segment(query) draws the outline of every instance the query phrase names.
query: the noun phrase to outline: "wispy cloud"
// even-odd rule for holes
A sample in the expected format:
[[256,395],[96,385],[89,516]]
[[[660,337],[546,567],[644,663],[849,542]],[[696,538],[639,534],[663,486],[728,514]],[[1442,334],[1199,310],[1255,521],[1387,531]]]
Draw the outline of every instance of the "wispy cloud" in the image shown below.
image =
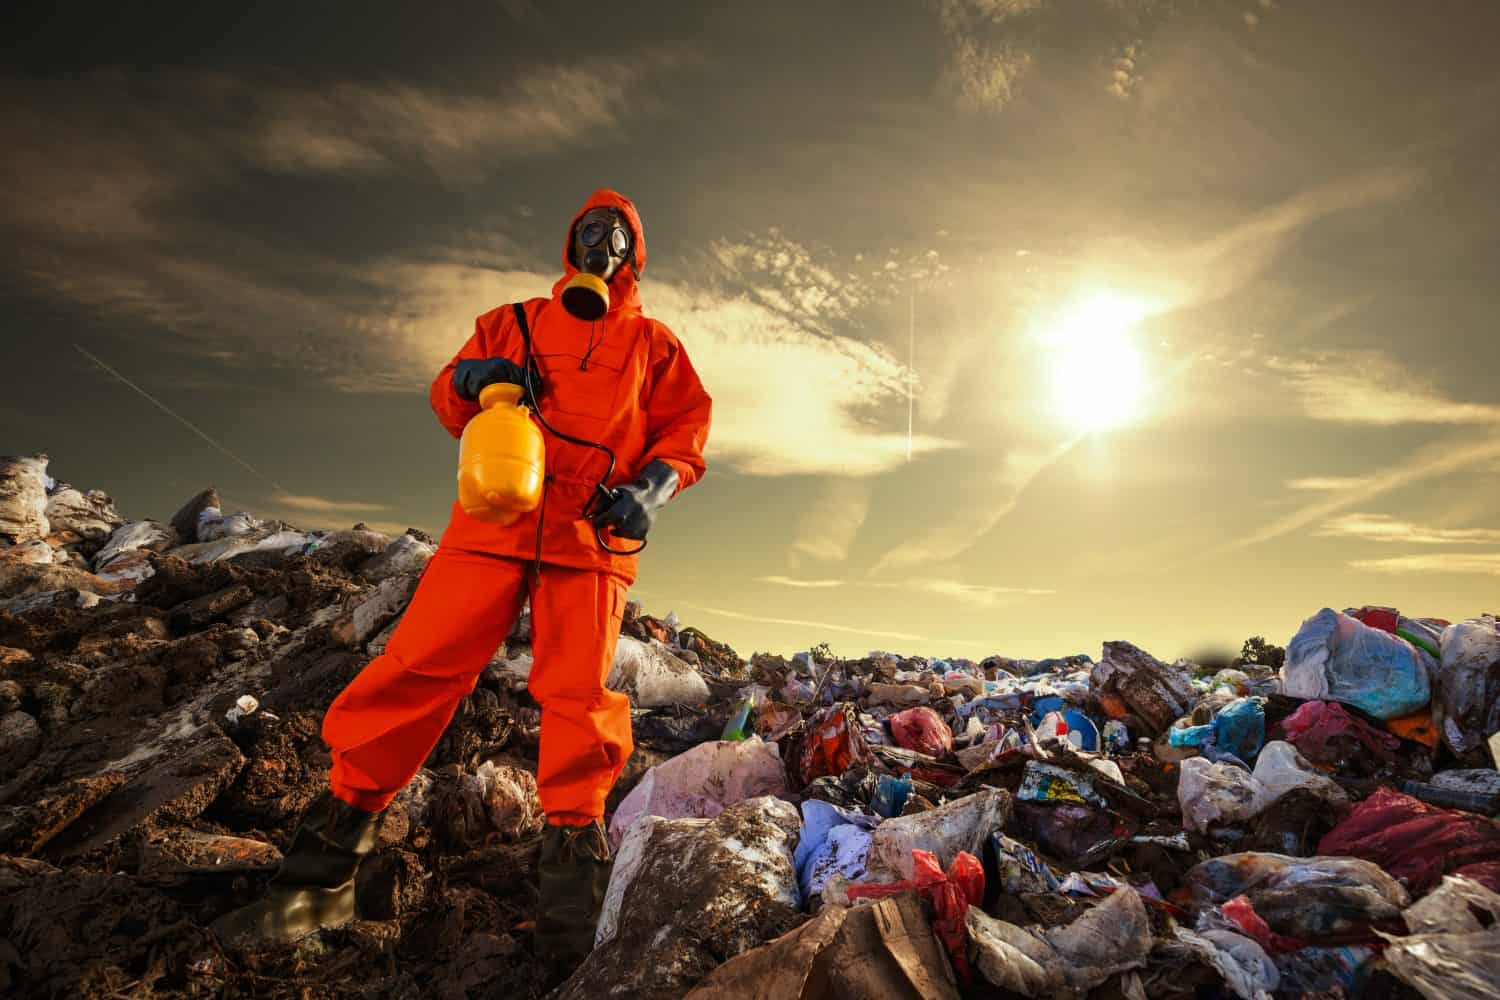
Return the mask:
[[1287,489],[1297,491],[1320,492],[1337,492],[1357,489],[1369,483],[1368,477],[1309,477],[1289,480],[1284,483]]
[[927,642],[932,640],[925,636],[909,633],[880,630],[831,623],[755,615],[726,609],[696,605],[686,605],[706,613],[737,620],[764,624],[811,628],[832,632]]
[[838,579],[801,579],[778,575],[770,575],[754,578],[759,582],[788,587],[808,589],[824,589],[841,587],[845,585],[846,581]]
[[1396,574],[1419,573],[1470,574],[1500,576],[1500,553],[1437,553],[1367,560],[1359,560],[1349,563],[1353,568],[1372,572]]
[[1364,541],[1429,545],[1482,544],[1500,543],[1500,529],[1452,529],[1431,527],[1397,519],[1389,514],[1353,513],[1327,522],[1317,533],[1322,536],[1356,538]]
[[364,501],[344,501],[309,495],[287,494],[278,494],[273,497],[273,502],[283,507],[304,511],[319,513],[354,513],[386,510],[390,509],[389,505]]
[[1046,596],[1055,594],[1056,590],[1041,588],[1027,588],[971,584],[949,579],[915,578],[907,580],[869,584],[878,588],[926,594],[980,608],[994,608],[1013,603],[1020,597]]
[[1318,354],[1301,358],[1272,357],[1265,366],[1282,377],[1309,417],[1324,421],[1382,426],[1410,424],[1500,424],[1500,405],[1452,400],[1422,378],[1382,353],[1368,351],[1355,354]]
[[870,488],[867,480],[845,479],[831,479],[798,515],[795,540],[792,544],[793,553],[825,561],[841,561],[846,558],[869,513]]
[[1411,464],[1369,475],[1361,487],[1336,493],[1329,499],[1310,504],[1292,513],[1279,518],[1241,538],[1226,543],[1206,554],[1220,554],[1265,542],[1323,521],[1336,514],[1394,490],[1491,463],[1500,457],[1500,436],[1467,438],[1425,448]]

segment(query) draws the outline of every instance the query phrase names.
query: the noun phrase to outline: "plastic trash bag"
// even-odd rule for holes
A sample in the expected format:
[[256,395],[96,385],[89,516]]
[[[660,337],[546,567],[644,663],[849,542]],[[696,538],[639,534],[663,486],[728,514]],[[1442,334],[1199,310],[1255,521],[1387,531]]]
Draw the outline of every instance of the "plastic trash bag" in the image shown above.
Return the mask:
[[901,815],[906,802],[913,791],[913,782],[910,772],[898,779],[890,775],[880,775],[878,789],[872,804],[873,812],[886,819]]
[[717,741],[704,743],[649,769],[616,809],[609,828],[611,844],[617,848],[632,825],[645,814],[666,818],[713,818],[734,802],[765,795],[784,796],[788,794],[785,770],[776,745],[753,736],[743,741]]
[[1257,811],[1262,811],[1286,794],[1296,789],[1306,789],[1339,809],[1348,805],[1348,798],[1343,789],[1329,777],[1314,770],[1305,758],[1291,744],[1281,741],[1271,741],[1260,754],[1252,775],[1260,786],[1260,801]]
[[1286,738],[1310,761],[1336,767],[1365,753],[1389,760],[1400,745],[1399,739],[1352,715],[1339,703],[1326,701],[1308,701],[1280,722],[1280,727]]
[[802,803],[803,828],[793,857],[798,876],[799,888],[805,901],[821,893],[830,876],[836,873],[854,881],[864,878],[872,831],[878,821],[874,818],[818,800],[807,800]]
[[[1500,979],[1500,895],[1466,878],[1445,877],[1440,887],[1402,914],[1412,936],[1397,937],[1381,934],[1390,944],[1384,955],[1385,962],[1397,977],[1432,1000],[1451,997],[1470,998],[1493,997]],[[1476,918],[1475,912],[1486,914],[1485,923]]]
[[1259,944],[1247,936],[1226,930],[1193,931],[1174,924],[1172,931],[1177,941],[1192,952],[1198,960],[1215,968],[1220,974],[1229,990],[1242,1000],[1268,1000],[1279,984],[1280,978],[1276,965]]
[[1442,660],[1438,670],[1434,700],[1444,742],[1458,755],[1482,749],[1488,736],[1500,730],[1500,628],[1494,618],[1485,617],[1456,624],[1443,631],[1441,639]]
[[906,881],[913,877],[912,854],[914,850],[928,851],[936,856],[940,863],[951,863],[962,851],[978,856],[989,833],[1004,827],[1010,818],[1011,798],[1004,790],[985,788],[980,791],[929,811],[883,821],[875,831],[869,858],[871,877]]
[[868,765],[873,759],[858,724],[858,715],[852,705],[842,704],[822,710],[808,721],[800,761],[800,777],[805,784],[826,776],[841,776],[855,764]]
[[1233,765],[1212,763],[1196,756],[1182,762],[1178,790],[1178,796],[1185,828],[1206,832],[1211,824],[1248,821],[1260,811],[1261,787],[1250,773]]
[[912,855],[913,878],[897,883],[851,885],[847,891],[850,902],[860,899],[881,899],[908,889],[915,889],[932,904],[935,915],[933,929],[945,946],[962,981],[968,981],[971,976],[967,953],[967,935],[965,916],[970,907],[981,902],[984,895],[984,872],[981,864],[971,853],[959,852],[945,875],[933,854],[917,849]]
[[1264,702],[1257,698],[1237,698],[1228,703],[1216,713],[1211,723],[1199,726],[1175,727],[1169,731],[1169,744],[1175,747],[1204,746],[1210,743],[1218,755],[1231,755],[1238,760],[1248,762],[1260,751],[1265,739],[1265,725]]
[[921,706],[894,713],[888,720],[892,734],[898,746],[934,757],[942,757],[953,750],[953,738],[951,730],[936,711],[926,706]]
[[1026,996],[1080,995],[1116,974],[1144,966],[1154,941],[1144,903],[1134,888],[1124,886],[1066,926],[1025,928],[992,918],[976,907],[971,907],[965,918],[977,967],[988,983]]
[[671,648],[657,641],[643,642],[628,635],[621,635],[618,640],[614,660],[606,681],[606,687],[629,695],[633,707],[648,708],[672,705],[700,705],[709,700],[709,689],[697,670],[674,654]]
[[1208,860],[1189,870],[1184,879],[1196,909],[1222,905],[1243,895],[1256,914],[1277,934],[1314,941],[1398,916],[1411,900],[1405,888],[1376,864],[1350,857],[1295,858],[1271,853],[1245,852]]
[[1287,660],[1280,672],[1285,692],[1299,698],[1345,701],[1380,719],[1390,719],[1416,712],[1431,700],[1430,675],[1436,665],[1430,656],[1400,637],[1366,625],[1352,617],[1326,608],[1305,621],[1287,648]]
[[1318,843],[1318,852],[1325,855],[1344,855],[1372,861],[1395,877],[1403,879],[1416,893],[1423,893],[1437,885],[1444,874],[1466,875],[1498,892],[1500,887],[1500,827],[1483,817],[1433,806],[1388,788],[1381,788],[1360,804]]
[[[1436,933],[1463,933],[1482,930],[1500,923],[1500,895],[1467,877],[1445,876],[1438,888],[1403,912],[1403,918],[1411,934]],[[1488,921],[1482,922],[1474,916],[1476,911],[1489,914]]]

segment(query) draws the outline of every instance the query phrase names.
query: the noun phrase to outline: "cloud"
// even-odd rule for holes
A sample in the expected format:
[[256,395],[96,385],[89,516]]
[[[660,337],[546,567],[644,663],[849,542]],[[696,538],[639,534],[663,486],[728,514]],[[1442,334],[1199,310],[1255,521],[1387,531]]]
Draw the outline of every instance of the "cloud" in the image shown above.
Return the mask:
[[799,579],[778,575],[772,575],[754,578],[757,582],[796,588],[816,589],[837,588],[845,585],[845,581],[836,579],[823,579],[817,580]]
[[1309,417],[1323,421],[1380,426],[1411,424],[1500,424],[1500,405],[1454,401],[1384,354],[1372,350],[1357,353],[1317,354],[1301,358],[1272,357],[1265,366],[1282,377]]
[[1342,491],[1327,499],[1306,506],[1242,537],[1224,544],[1202,555],[1216,555],[1269,541],[1326,519],[1344,510],[1361,504],[1391,491],[1494,462],[1500,455],[1500,436],[1465,438],[1425,448],[1407,465],[1369,475],[1362,487]]
[[821,560],[838,561],[846,559],[859,531],[868,517],[870,502],[870,488],[867,480],[847,479],[832,479],[824,486],[818,495],[798,514],[795,540],[792,544],[792,552]]
[[273,497],[273,502],[287,508],[318,513],[353,513],[386,510],[390,509],[388,505],[364,501],[340,501],[312,495],[278,494]]
[[1320,536],[1354,538],[1366,541],[1386,543],[1396,542],[1427,545],[1443,545],[1485,543],[1500,543],[1500,529],[1447,529],[1424,526],[1383,514],[1353,513],[1328,522],[1317,532]]
[[1318,492],[1336,492],[1357,489],[1369,482],[1368,477],[1309,477],[1287,480],[1284,485],[1288,490]]
[[[907,462],[907,430],[893,419],[880,419],[880,411],[906,399],[908,370],[880,347],[843,335],[824,336],[747,297],[668,283],[652,283],[648,311],[668,324],[684,343],[704,383],[713,387],[716,420],[708,442],[712,453],[748,473],[758,475],[827,474],[869,477]],[[912,453],[919,455],[957,447],[956,442],[920,434],[911,440]]]
[[900,581],[857,581],[852,583],[841,579],[802,579],[783,576],[766,576],[755,579],[760,582],[795,588],[814,589],[839,588],[849,586],[925,594],[981,608],[994,608],[1014,603],[1018,597],[1053,595],[1057,592],[1051,589],[998,586],[965,583],[957,580],[934,578],[912,578]]
[[830,623],[754,615],[741,612],[699,605],[689,604],[687,606],[703,612],[737,620],[766,624],[813,628],[834,632],[927,642],[932,641],[927,637],[916,634],[870,629]]
[[993,608],[1011,604],[1019,597],[1053,595],[1056,591],[1049,589],[994,586],[964,583],[956,580],[927,578],[915,578],[896,582],[884,582],[869,584],[874,587],[927,594],[982,608]]
[[1364,571],[1393,574],[1420,573],[1470,574],[1500,576],[1500,553],[1445,553],[1402,556],[1390,558],[1352,561],[1351,567]]
[[939,86],[961,109],[999,111],[1013,100],[1017,83],[1032,65],[1031,38],[1023,32],[1025,17],[1046,7],[1046,0],[937,0],[936,7],[943,43],[943,63]]

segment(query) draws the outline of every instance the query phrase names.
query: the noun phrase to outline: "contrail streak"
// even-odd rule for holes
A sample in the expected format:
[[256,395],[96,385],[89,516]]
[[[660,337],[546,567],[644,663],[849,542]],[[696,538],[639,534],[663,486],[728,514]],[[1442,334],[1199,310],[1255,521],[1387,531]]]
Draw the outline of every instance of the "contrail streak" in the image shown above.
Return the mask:
[[119,372],[86,350],[75,342],[75,349],[125,384],[158,408],[176,420],[223,454],[259,478],[269,483],[278,491],[284,493],[289,492],[278,483],[239,456],[187,419],[174,411]]

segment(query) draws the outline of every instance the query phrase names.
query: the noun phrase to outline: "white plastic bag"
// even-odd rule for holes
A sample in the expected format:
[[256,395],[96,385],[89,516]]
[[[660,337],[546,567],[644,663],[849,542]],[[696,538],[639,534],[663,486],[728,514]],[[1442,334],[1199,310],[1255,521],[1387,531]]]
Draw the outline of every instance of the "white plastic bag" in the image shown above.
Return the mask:
[[1240,822],[1253,818],[1260,810],[1261,786],[1250,773],[1232,765],[1212,763],[1199,756],[1182,761],[1178,795],[1185,827],[1205,833],[1211,824]]
[[715,741],[699,745],[663,763],[651,768],[620,804],[611,821],[609,832],[612,846],[618,847],[631,827],[641,816],[650,815],[666,818],[713,818],[733,803],[760,796],[787,796],[787,776],[776,745],[752,736],[742,741]]

